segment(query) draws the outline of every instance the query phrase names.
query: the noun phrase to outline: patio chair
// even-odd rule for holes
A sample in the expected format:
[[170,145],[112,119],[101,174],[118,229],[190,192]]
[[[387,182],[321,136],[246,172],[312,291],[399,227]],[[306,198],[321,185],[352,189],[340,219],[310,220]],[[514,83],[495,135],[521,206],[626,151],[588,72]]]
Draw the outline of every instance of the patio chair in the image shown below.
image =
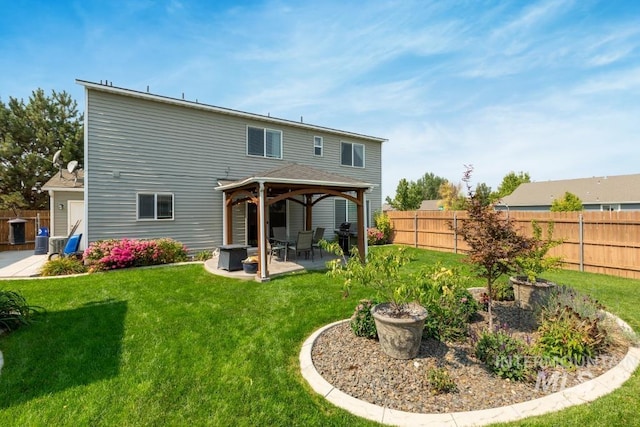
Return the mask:
[[319,251],[322,259],[322,249],[319,244],[319,241],[323,239],[324,235],[325,228],[321,227],[317,227],[314,233],[312,246],[315,250],[316,247]]
[[300,231],[297,238],[295,243],[288,244],[288,250],[294,250],[296,262],[298,258],[298,253],[304,252],[307,259],[310,252],[311,254],[311,258],[313,262],[313,233],[312,229],[307,231]]
[[273,256],[274,253],[280,254],[282,251],[286,251],[284,253],[284,261],[286,261],[286,255],[287,245],[276,241],[272,244],[268,239],[266,243],[267,245],[266,252],[269,257],[269,263],[271,263]]
[[75,256],[76,258],[79,254],[78,252],[82,236],[82,233],[71,236],[70,238],[69,238],[61,254],[56,252],[52,253],[48,256],[48,260],[56,259],[62,257],[70,257]]
[[285,244],[288,243],[288,239],[287,234],[286,227],[273,227],[272,230],[273,235],[273,239],[275,243]]

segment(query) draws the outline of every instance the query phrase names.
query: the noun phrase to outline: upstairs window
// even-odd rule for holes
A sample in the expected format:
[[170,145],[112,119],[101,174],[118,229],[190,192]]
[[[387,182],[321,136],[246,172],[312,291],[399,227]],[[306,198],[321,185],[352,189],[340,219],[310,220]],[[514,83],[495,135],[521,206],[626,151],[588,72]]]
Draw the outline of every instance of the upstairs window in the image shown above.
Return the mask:
[[253,127],[248,127],[247,132],[247,154],[253,156],[282,159],[282,132],[277,130]]
[[351,143],[341,142],[341,165],[355,167],[364,168],[364,145],[362,144]]
[[172,220],[174,211],[173,200],[173,194],[163,193],[138,193],[137,198],[137,216],[139,220]]
[[322,156],[323,154],[323,138],[318,136],[314,136],[314,155],[317,156]]

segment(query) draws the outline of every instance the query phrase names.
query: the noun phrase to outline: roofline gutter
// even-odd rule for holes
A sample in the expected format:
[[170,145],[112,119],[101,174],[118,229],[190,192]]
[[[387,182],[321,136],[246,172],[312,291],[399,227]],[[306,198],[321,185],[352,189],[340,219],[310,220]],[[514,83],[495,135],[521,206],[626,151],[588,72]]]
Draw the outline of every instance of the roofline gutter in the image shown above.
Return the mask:
[[87,89],[91,89],[99,91],[113,93],[125,96],[144,99],[191,108],[199,109],[242,118],[264,121],[276,124],[291,126],[330,133],[346,137],[362,139],[374,142],[382,143],[388,141],[388,139],[351,132],[299,122],[235,110],[187,100],[174,98],[118,87],[86,81],[87,80],[75,79],[76,83],[83,86]]

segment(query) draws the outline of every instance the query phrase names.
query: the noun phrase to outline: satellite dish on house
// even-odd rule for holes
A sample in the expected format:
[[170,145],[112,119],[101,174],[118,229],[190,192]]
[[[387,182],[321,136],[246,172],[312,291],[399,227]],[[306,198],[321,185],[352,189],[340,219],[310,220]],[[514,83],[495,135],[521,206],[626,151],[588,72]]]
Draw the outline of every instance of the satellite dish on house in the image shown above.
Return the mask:
[[62,163],[60,158],[61,154],[61,150],[57,150],[54,154],[52,163],[60,166]]
[[61,150],[57,150],[54,154],[52,162],[53,164],[58,166],[59,168],[60,174],[60,178],[62,178],[62,163],[63,165],[61,158]]
[[74,160],[71,160],[67,165],[67,169],[69,173],[73,173],[77,168],[78,164],[78,161]]

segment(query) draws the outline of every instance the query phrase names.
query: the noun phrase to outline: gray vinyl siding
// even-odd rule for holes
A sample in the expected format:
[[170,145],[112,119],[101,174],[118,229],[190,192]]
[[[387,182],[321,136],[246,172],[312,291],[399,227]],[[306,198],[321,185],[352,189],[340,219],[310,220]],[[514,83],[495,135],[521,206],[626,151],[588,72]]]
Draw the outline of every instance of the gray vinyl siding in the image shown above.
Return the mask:
[[[381,207],[381,143],[297,128],[293,125],[279,125],[250,118],[235,116],[88,88],[86,114],[85,182],[88,216],[86,225],[88,242],[114,238],[152,238],[169,237],[183,242],[192,253],[205,249],[211,249],[222,244],[222,193],[215,188],[219,179],[231,180],[243,178],[282,165],[283,161],[303,164],[378,185],[367,197],[371,202],[372,212]],[[246,138],[247,126],[265,127],[283,131],[283,159],[260,158],[246,155]],[[174,220],[138,221],[136,215],[137,193],[171,193],[174,197]],[[340,165],[340,141],[365,144],[365,168],[353,168]],[[333,236],[333,202],[330,198],[318,204],[314,211],[314,226],[325,226],[328,238]],[[241,206],[234,208],[233,242],[246,243],[245,208]],[[292,234],[304,227],[304,210],[296,203],[289,203],[289,224]],[[323,157],[313,156],[313,136],[323,136]]]

